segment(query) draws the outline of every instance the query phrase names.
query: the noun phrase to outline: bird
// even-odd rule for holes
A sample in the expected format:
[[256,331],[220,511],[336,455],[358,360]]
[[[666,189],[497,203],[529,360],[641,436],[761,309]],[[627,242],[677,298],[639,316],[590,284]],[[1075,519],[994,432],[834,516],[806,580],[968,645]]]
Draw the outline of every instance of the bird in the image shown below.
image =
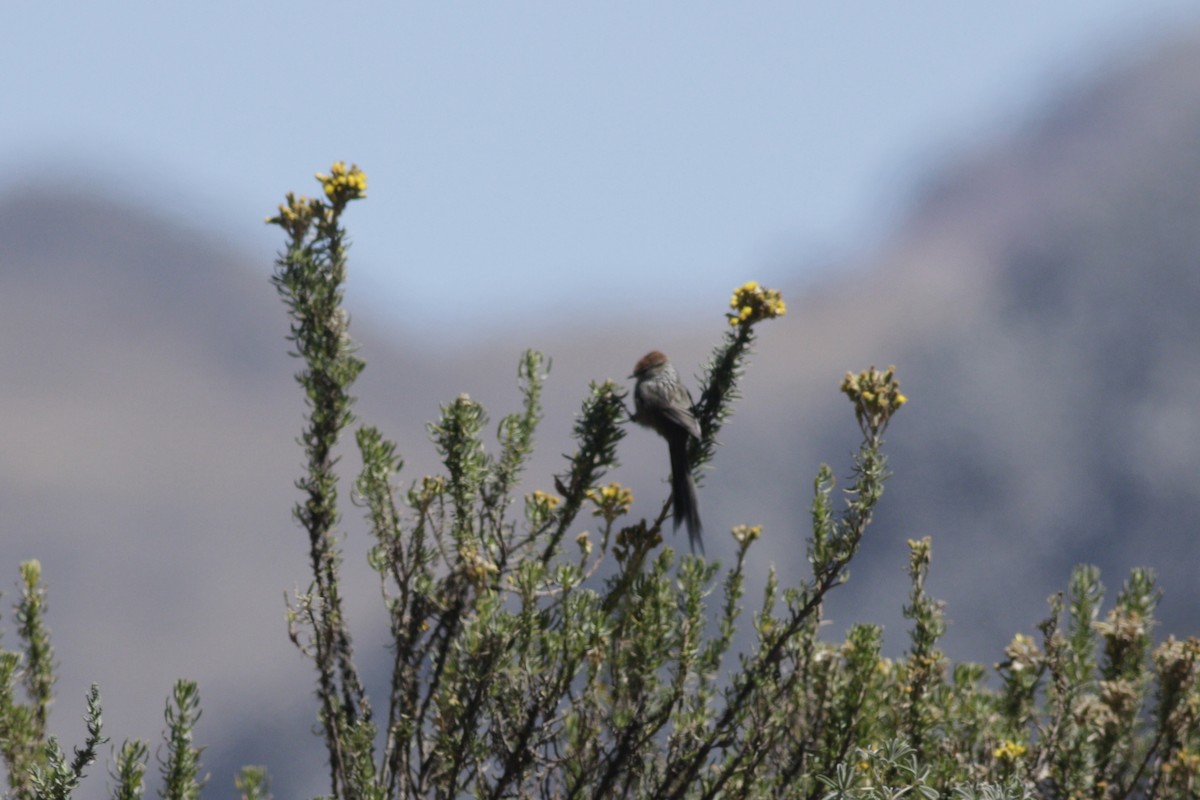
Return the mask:
[[698,548],[703,555],[702,528],[688,456],[689,440],[701,438],[700,427],[694,415],[692,399],[674,367],[662,352],[656,350],[648,353],[638,361],[630,378],[637,379],[634,391],[635,411],[631,419],[640,425],[651,428],[667,441],[670,455],[674,524],[676,529],[686,522],[690,544],[694,553]]

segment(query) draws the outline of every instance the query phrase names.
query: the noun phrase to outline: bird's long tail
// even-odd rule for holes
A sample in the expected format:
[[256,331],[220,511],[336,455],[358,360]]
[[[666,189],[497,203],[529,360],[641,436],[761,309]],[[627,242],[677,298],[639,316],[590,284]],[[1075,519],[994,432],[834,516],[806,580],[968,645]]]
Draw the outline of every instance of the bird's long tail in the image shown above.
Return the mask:
[[674,525],[676,529],[682,524],[686,523],[688,531],[690,547],[694,553],[697,549],[703,555],[702,527],[699,514],[695,487],[692,477],[687,455],[687,438],[683,437],[669,441],[670,458],[671,462]]

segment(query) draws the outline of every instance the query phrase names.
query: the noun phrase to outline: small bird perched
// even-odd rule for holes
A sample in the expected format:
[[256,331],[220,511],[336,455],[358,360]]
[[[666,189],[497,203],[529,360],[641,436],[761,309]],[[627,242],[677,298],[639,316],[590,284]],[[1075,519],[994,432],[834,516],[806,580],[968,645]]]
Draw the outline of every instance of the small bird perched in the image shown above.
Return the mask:
[[673,506],[675,529],[686,521],[691,548],[704,552],[701,536],[702,528],[699,515],[695,489],[688,458],[688,445],[691,438],[700,439],[700,429],[692,410],[693,405],[690,394],[681,381],[677,372],[662,352],[652,351],[638,361],[631,377],[637,381],[634,391],[635,411],[632,420],[652,429],[668,441],[671,465]]

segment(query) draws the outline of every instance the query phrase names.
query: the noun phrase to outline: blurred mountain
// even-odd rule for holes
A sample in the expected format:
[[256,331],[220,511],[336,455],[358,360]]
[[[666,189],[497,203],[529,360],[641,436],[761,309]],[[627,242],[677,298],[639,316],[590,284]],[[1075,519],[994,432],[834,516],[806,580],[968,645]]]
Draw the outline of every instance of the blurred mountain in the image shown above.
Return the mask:
[[[934,536],[934,590],[947,599],[959,654],[982,659],[981,642],[995,647],[1021,623],[1030,632],[1051,592],[1063,588],[1073,563],[1097,563],[1114,593],[1133,566],[1153,566],[1167,592],[1161,611],[1166,632],[1197,634],[1195,564],[1200,465],[1199,377],[1195,345],[1200,339],[1200,50],[1195,39],[1068,96],[1020,138],[967,160],[930,187],[904,234],[829,302],[845,322],[827,330],[843,330],[870,313],[873,344],[840,356],[856,367],[863,359],[897,363],[911,402],[890,435],[895,475],[877,533],[897,550],[890,560],[870,563],[858,588],[887,586],[885,606],[901,588],[902,537]],[[872,288],[874,305],[853,303]]]
[[[788,317],[765,325],[741,403],[700,491],[712,556],[728,561],[732,545],[723,532],[738,521],[766,525],[752,565],[759,581],[773,563],[786,581],[805,570],[804,536],[813,475],[822,460],[846,476],[858,431],[837,386],[845,370],[894,363],[910,400],[888,434],[893,479],[850,579],[829,604],[833,623],[883,622],[889,652],[904,650],[905,538],[931,535],[935,543],[931,591],[948,602],[950,655],[992,662],[1017,630],[1031,632],[1076,562],[1099,563],[1113,592],[1132,566],[1152,566],[1166,589],[1161,633],[1197,634],[1196,526],[1200,497],[1200,39],[1188,39],[1080,87],[1014,137],[946,165],[915,200],[909,220],[886,245],[821,286],[791,287]],[[302,456],[295,442],[304,408],[287,352],[285,314],[268,281],[270,255],[240,253],[211,232],[186,229],[149,211],[67,188],[14,186],[0,200],[0,502],[4,511],[0,584],[12,586],[20,559],[40,558],[50,587],[50,615],[61,672],[53,729],[70,744],[80,741],[84,691],[93,680],[102,686],[107,732],[115,739],[157,736],[163,703],[176,676],[199,679],[205,710],[199,733],[221,797],[238,763],[267,763],[278,797],[320,792],[322,749],[313,735],[312,674],[285,637],[282,594],[306,583],[305,543],[289,517]],[[538,455],[528,485],[547,489],[569,446],[571,418],[591,379],[623,378],[642,352],[657,346],[694,374],[723,329],[721,297],[706,321],[613,319],[608,326],[493,337],[470,352],[447,352],[435,331],[388,332],[357,316],[352,329],[369,366],[357,385],[360,417],[398,440],[408,481],[438,467],[423,428],[441,403],[466,390],[499,418],[518,404],[514,370],[522,347],[538,347],[554,358]],[[364,665],[384,663],[386,638],[358,509],[345,502],[349,608]],[[635,512],[650,514],[665,493],[666,451],[650,433],[630,430],[615,478],[635,489]],[[352,475],[357,458],[347,449],[344,475]],[[84,796],[100,796],[96,776]]]

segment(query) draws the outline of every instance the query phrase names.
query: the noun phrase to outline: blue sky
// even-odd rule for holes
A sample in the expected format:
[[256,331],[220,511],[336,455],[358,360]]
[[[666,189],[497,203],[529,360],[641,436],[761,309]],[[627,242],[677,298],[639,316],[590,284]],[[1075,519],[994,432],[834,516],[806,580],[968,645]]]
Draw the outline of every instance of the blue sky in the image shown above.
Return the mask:
[[7,3],[2,11],[0,186],[46,176],[139,202],[261,254],[266,272],[279,238],[261,223],[286,191],[315,192],[311,174],[338,158],[359,163],[370,178],[369,199],[352,210],[352,299],[379,321],[467,333],[582,318],[600,321],[614,308],[684,315],[723,303],[731,287],[751,277],[779,281],[876,241],[898,220],[908,191],[943,160],[1003,134],[1063,87],[1135,47],[1200,21],[1196,0],[1061,0],[793,3],[637,2],[571,3],[217,2]]

